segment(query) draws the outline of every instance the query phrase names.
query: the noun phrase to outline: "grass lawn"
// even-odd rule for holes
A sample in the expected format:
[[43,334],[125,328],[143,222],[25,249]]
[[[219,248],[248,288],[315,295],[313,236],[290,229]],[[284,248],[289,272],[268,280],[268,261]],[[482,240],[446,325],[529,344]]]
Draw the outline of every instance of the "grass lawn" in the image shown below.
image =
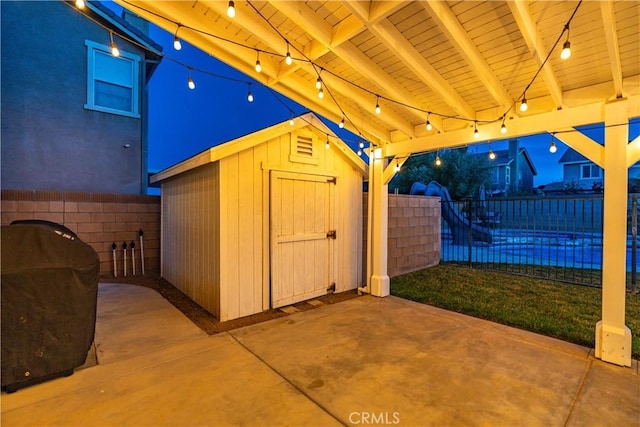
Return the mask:
[[[546,280],[538,279],[451,265],[442,264],[437,266],[400,276],[391,279],[391,293],[396,296],[530,331],[589,347],[595,347],[595,324],[601,317],[601,289],[573,285]],[[640,294],[626,295],[626,325],[632,330],[632,354],[634,359],[640,359]]]

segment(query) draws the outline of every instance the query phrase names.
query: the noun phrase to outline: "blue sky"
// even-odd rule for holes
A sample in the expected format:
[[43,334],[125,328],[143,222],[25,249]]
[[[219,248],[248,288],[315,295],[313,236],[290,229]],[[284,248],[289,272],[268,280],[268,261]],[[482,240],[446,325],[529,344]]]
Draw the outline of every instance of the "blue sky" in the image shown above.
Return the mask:
[[[210,147],[291,118],[291,110],[296,116],[309,110],[257,83],[251,85],[254,103],[247,102],[248,85],[242,82],[252,82],[252,79],[183,41],[181,51],[173,49],[173,35],[151,24],[150,37],[163,46],[167,58],[162,61],[151,80],[149,89],[150,103],[149,152],[149,170],[153,172],[166,168]],[[562,180],[562,169],[557,162],[568,147],[556,140],[558,151],[552,155],[548,150],[551,138],[549,133],[518,138],[521,146],[526,148],[538,172],[534,180],[534,186]],[[325,120],[328,126],[355,150],[357,149],[358,137]],[[489,148],[494,150],[507,149],[506,141],[484,142],[471,147],[475,152],[488,152]],[[195,68],[191,75],[197,87],[193,90],[187,88],[188,70],[172,60]],[[603,129],[584,132],[599,142],[603,142]],[[640,120],[635,120],[630,130],[631,138],[640,134]],[[120,15],[121,7],[111,2],[103,2]],[[228,80],[212,76],[208,73],[225,76]],[[241,80],[236,82],[228,79]]]

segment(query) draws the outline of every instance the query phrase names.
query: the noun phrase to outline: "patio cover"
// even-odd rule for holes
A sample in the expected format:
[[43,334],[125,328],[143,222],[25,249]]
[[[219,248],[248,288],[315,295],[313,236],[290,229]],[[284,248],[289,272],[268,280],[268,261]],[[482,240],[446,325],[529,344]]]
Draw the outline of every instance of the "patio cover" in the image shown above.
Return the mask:
[[[386,267],[387,184],[397,163],[402,165],[410,154],[504,138],[548,132],[604,169],[604,227],[602,320],[596,325],[596,356],[610,362],[627,366],[631,364],[631,333],[625,325],[625,277],[627,186],[627,169],[640,159],[640,138],[629,139],[628,119],[640,116],[640,2],[619,1],[355,1],[235,1],[235,18],[227,17],[228,1],[189,1],[115,0],[116,2],[299,103],[337,123],[344,120],[345,127],[371,143],[370,171],[368,289],[375,296],[389,295],[389,280]],[[605,123],[604,146],[575,130],[578,126]],[[568,40],[574,53],[567,61],[560,58],[560,50]],[[318,98],[317,79],[329,96]],[[524,113],[518,108],[525,97],[529,109]],[[294,59],[290,66],[284,60],[288,49]],[[261,60],[262,72],[255,71],[256,59]],[[508,133],[500,133],[503,123]],[[373,110],[378,104],[380,115]]]

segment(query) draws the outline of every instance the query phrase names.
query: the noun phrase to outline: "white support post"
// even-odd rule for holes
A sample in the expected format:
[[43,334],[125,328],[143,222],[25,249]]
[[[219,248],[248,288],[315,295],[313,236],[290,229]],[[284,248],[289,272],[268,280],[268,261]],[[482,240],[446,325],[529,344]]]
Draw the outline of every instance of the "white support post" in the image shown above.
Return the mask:
[[627,101],[623,99],[607,103],[604,108],[605,123],[604,168],[604,204],[602,288],[602,319],[596,325],[596,341],[595,356],[605,361],[623,366],[631,366],[631,331],[625,324],[626,270],[626,241],[628,170],[625,166],[627,162],[628,126]]
[[370,231],[369,235],[371,239],[370,247],[371,251],[369,255],[370,260],[369,283],[369,293],[374,296],[385,297],[390,294],[390,280],[387,274],[387,252],[388,216],[388,186],[384,181],[384,159],[382,158],[381,149],[376,149],[371,152],[369,172],[369,198],[368,202],[370,207],[369,211],[368,226]]

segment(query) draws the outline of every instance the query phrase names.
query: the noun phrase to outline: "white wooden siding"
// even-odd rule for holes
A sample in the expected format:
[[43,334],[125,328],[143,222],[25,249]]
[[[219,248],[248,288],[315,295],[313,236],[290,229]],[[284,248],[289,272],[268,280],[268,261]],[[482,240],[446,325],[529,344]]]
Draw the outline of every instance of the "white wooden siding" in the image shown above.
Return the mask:
[[220,299],[219,284],[220,267],[219,258],[219,187],[217,162],[185,172],[177,177],[162,182],[162,237],[161,254],[162,276],[200,305],[215,315],[219,316]]
[[292,161],[291,149],[296,130],[276,136],[270,135],[270,139],[261,143],[247,144],[245,148],[235,154],[229,147],[229,154],[206,165],[162,179],[163,214],[162,243],[162,275],[170,282],[223,321],[258,313],[270,308],[269,189],[269,175],[271,171],[291,172],[338,178],[335,193],[336,206],[334,222],[338,237],[337,241],[332,241],[334,258],[332,276],[339,291],[353,289],[362,284],[362,171],[352,166],[352,160],[347,160],[344,148],[332,144],[330,149],[325,149],[326,136],[306,128],[297,129],[306,136],[313,135],[317,159],[317,164]]

